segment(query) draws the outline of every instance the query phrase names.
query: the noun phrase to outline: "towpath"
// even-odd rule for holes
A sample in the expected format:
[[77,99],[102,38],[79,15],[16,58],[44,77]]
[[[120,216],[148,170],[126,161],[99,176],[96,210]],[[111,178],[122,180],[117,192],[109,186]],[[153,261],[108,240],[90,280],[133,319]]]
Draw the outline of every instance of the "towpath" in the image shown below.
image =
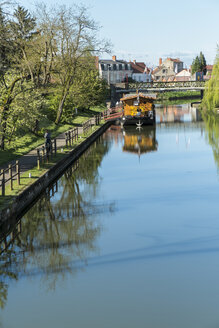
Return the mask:
[[[26,154],[16,159],[20,161],[19,162],[20,170],[21,174],[37,166],[37,149],[42,148],[43,144],[32,150]],[[65,132],[62,133],[56,137],[57,147],[57,149],[59,149],[65,146]],[[8,167],[9,164],[15,164],[16,160],[13,160],[9,162],[1,166],[0,165],[0,169],[4,169]],[[6,181],[9,177],[9,173],[6,173],[5,175]],[[82,132],[82,127],[79,127],[79,134],[83,133]]]

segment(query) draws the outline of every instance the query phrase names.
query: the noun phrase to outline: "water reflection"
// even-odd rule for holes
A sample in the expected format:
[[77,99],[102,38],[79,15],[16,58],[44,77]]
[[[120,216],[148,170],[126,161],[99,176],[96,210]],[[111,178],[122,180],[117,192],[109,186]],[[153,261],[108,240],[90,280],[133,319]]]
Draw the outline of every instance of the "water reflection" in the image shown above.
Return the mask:
[[175,105],[177,104],[171,105],[161,105],[157,104],[156,107],[156,119],[157,123],[174,123],[179,122],[177,123],[186,122],[196,122],[201,120],[202,118],[200,112],[195,106],[191,106],[190,102],[189,104],[185,104]]
[[135,126],[127,126],[122,128],[119,126],[111,126],[107,132],[105,136],[109,139],[113,140],[117,144],[121,144],[123,152],[128,152],[136,154],[139,156],[142,154],[154,151],[157,151],[158,145],[156,138],[156,126],[144,126],[140,128],[136,128]]
[[141,129],[137,129],[134,127],[126,127],[123,131],[124,140],[123,151],[126,151],[138,154],[139,156],[144,153],[147,153],[152,151],[156,151],[158,146],[158,143],[156,139],[156,130],[154,126],[149,126],[147,127],[142,127]]
[[114,203],[95,202],[101,180],[98,169],[104,157],[109,150],[110,144],[102,140],[94,143],[81,158],[70,167],[59,180],[47,189],[45,193],[23,217],[16,222],[7,222],[2,225],[0,237],[1,241],[0,270],[0,308],[6,305],[8,285],[11,279],[17,279],[22,276],[28,276],[39,275],[42,277],[47,289],[54,289],[58,280],[65,277],[66,271],[75,274],[81,267],[73,263],[80,262],[86,265],[86,259],[90,252],[96,251],[96,246],[95,242],[101,231],[101,225],[97,217],[104,213],[114,212]]
[[213,152],[215,162],[217,166],[218,172],[219,174],[219,118],[217,114],[212,114],[214,113],[209,114],[207,113],[203,113],[202,116],[205,124],[206,132],[206,136],[207,142],[211,145]]

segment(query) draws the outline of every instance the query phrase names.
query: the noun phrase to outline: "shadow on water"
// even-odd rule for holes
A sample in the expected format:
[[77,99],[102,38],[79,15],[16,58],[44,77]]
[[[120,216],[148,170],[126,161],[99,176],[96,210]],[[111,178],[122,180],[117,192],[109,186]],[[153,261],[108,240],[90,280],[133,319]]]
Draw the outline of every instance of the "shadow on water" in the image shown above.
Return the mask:
[[85,264],[86,259],[90,252],[96,250],[95,242],[101,231],[101,225],[97,218],[104,213],[111,213],[115,211],[115,202],[107,203],[95,201],[101,181],[98,170],[103,158],[109,150],[110,144],[103,139],[97,141],[85,152],[81,158],[65,171],[62,177],[46,190],[42,196],[28,211],[25,215],[16,222],[10,221],[1,226],[0,240],[1,244],[0,254],[0,307],[4,307],[7,300],[8,285],[11,280],[16,280],[23,276],[30,276],[34,272],[39,270],[47,289],[54,289],[59,278],[64,279],[66,271],[75,275],[80,268],[68,265],[70,262],[78,260]]

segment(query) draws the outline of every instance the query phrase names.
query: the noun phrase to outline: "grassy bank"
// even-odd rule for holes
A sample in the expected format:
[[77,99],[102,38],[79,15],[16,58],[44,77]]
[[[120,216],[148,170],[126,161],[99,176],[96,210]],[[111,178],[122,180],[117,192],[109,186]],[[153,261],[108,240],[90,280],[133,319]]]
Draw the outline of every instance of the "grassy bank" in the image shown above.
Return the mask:
[[94,107],[89,110],[78,110],[78,113],[67,122],[64,122],[57,125],[53,122],[47,118],[43,118],[39,123],[39,130],[37,135],[31,132],[23,131],[22,130],[18,131],[16,138],[9,143],[6,143],[6,147],[4,151],[0,150],[0,165],[10,162],[12,160],[17,159],[21,156],[27,153],[38,146],[44,143],[44,133],[47,128],[51,133],[52,138],[56,137],[60,134],[76,126],[79,126],[90,118],[106,109],[104,106],[100,106],[98,107]]
[[173,100],[190,99],[196,99],[200,98],[200,91],[181,91],[177,92],[173,91],[172,92],[168,91],[169,92],[159,93],[157,96],[156,100],[159,101],[165,101],[169,100],[169,101]]
[[10,189],[10,185],[8,183],[6,186],[5,195],[7,196],[0,196],[0,209],[2,209],[9,206],[13,201],[15,196],[17,196],[29,186],[39,179],[44,173],[52,167],[59,161],[65,157],[70,152],[79,145],[89,136],[101,126],[105,122],[101,121],[103,122],[98,126],[93,126],[91,130],[85,135],[80,135],[78,141],[74,143],[74,146],[68,147],[63,147],[63,151],[59,150],[57,150],[57,155],[51,159],[50,159],[49,163],[47,163],[41,164],[40,169],[36,167],[23,173],[20,178],[20,185],[18,185],[16,180],[14,181],[13,186],[13,190]]

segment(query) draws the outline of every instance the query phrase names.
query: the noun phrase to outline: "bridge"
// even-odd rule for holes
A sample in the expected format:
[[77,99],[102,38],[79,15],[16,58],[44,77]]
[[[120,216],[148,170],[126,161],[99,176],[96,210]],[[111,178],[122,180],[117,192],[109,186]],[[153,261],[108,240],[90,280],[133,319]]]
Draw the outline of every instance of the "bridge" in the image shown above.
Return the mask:
[[154,82],[138,82],[120,83],[115,85],[116,89],[116,93],[123,93],[136,92],[137,90],[143,92],[157,92],[178,91],[199,91],[203,92],[205,88],[205,81],[183,81],[161,82],[156,82],[152,81]]

